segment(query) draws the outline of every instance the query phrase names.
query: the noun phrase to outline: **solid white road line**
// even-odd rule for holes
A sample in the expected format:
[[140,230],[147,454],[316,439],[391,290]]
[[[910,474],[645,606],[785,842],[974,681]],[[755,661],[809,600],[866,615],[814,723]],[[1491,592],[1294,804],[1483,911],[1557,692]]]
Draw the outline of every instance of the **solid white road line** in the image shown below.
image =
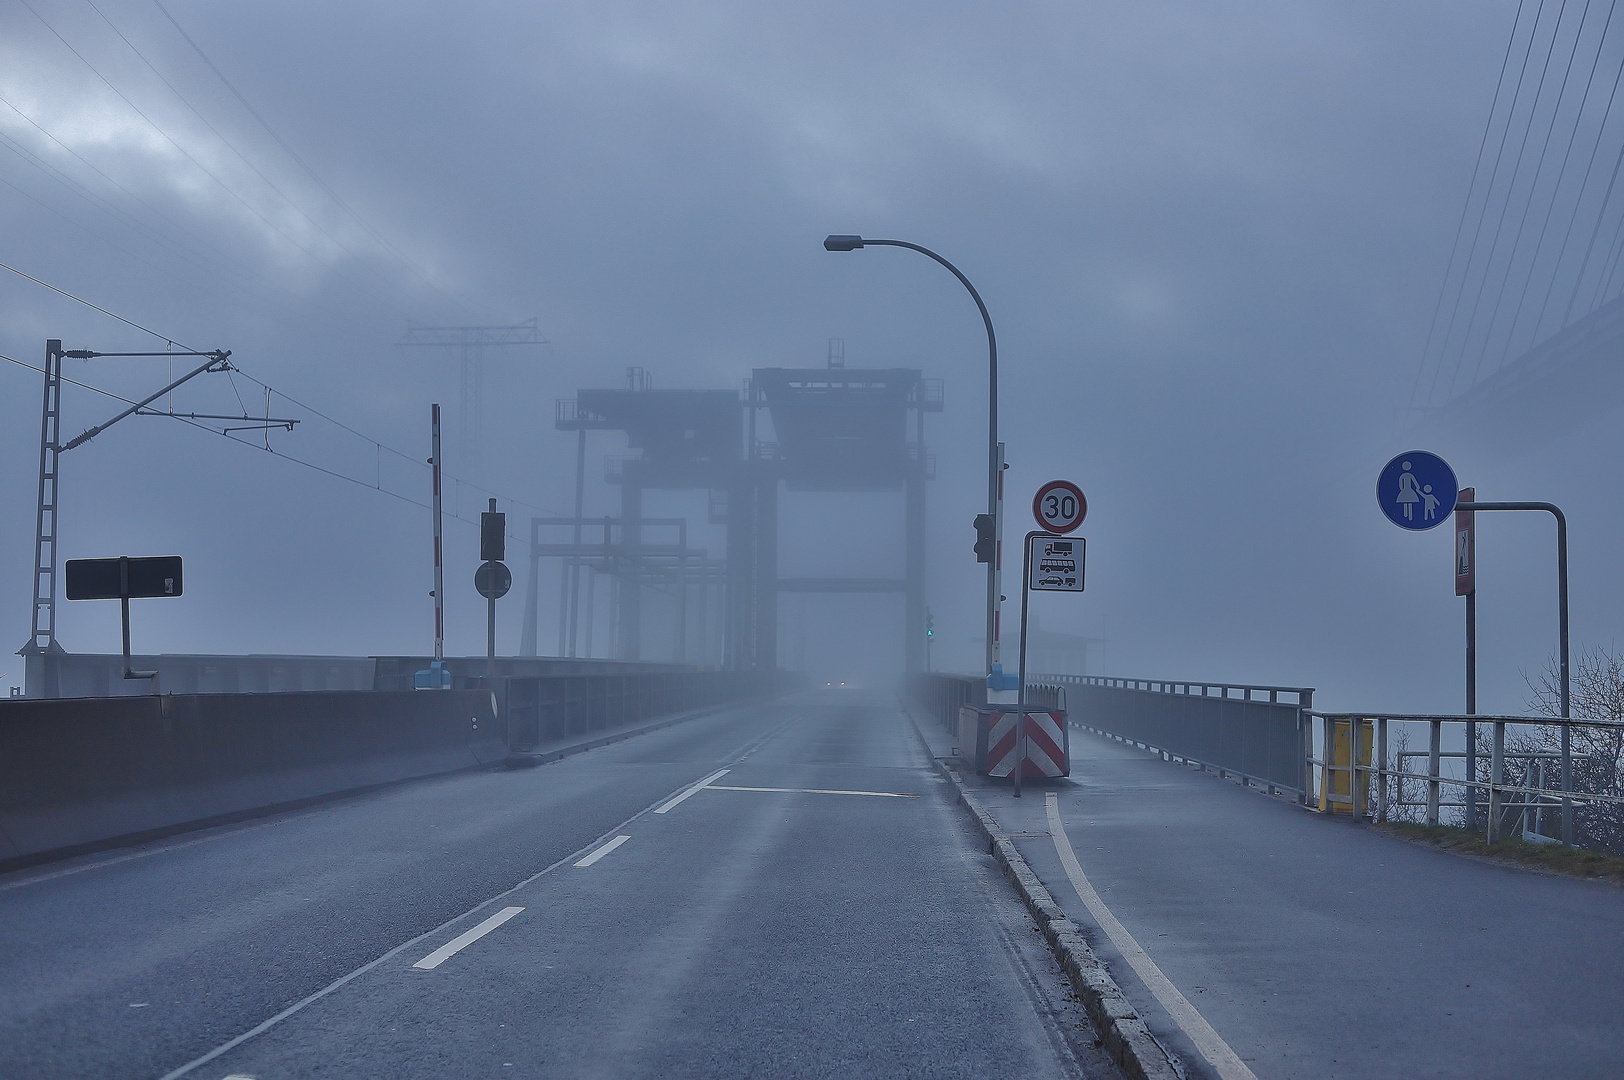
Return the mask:
[[1046,794],[1046,807],[1050,832],[1063,867],[1079,897],[1131,967],[1218,1074],[1221,1080],[1257,1080],[1255,1075],[1161,970],[1103,902],[1084,874],[1060,819],[1056,792]]
[[432,970],[454,954],[493,931],[525,909],[517,906],[510,906],[503,909],[429,954],[412,966],[417,969]]
[[808,793],[906,798],[919,798],[917,795],[887,792],[823,789],[728,786],[711,784],[706,786],[710,790],[794,793]]
[[688,788],[674,798],[668,801],[653,811],[656,814],[664,814],[707,786],[713,781],[729,772],[729,769],[724,768],[713,773]]
[[628,835],[621,834],[572,865],[577,868],[589,867],[632,838]]

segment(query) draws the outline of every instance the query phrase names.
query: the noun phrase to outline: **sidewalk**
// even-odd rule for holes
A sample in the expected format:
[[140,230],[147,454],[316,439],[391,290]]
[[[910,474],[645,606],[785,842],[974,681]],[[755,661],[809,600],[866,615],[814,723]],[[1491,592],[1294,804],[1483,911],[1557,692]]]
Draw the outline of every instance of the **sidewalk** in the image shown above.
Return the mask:
[[[1048,822],[1050,794],[1082,876],[1123,929],[1256,1077],[1616,1075],[1624,1058],[1624,979],[1624,892],[1612,885],[1534,874],[1412,845],[1073,730],[1071,778],[1025,785],[1017,801],[1007,781],[990,781],[960,767],[963,780],[1087,937],[1156,1037],[1180,1056],[1191,1076],[1219,1075],[1105,932],[1069,878]],[[937,757],[946,757],[954,740],[936,724],[922,718],[919,725]]]

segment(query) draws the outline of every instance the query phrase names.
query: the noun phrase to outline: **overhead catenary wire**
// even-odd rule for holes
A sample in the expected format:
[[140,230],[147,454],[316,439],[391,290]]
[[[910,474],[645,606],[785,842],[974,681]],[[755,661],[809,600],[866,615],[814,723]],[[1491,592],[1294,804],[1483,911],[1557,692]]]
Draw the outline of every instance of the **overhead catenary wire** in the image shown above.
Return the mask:
[[[192,242],[177,246],[178,240],[112,205],[66,174],[11,139],[11,143],[16,152],[29,154],[28,160],[38,168],[49,173],[56,182],[128,225],[178,256],[206,262],[219,271],[236,279],[246,291],[263,299],[269,299],[268,292],[337,315],[336,310],[321,302],[298,295],[271,280],[243,269],[210,249],[213,245],[171,215],[156,207],[89,160],[11,100],[0,95],[0,102],[52,143],[132,201],[164,222],[169,231]],[[13,185],[8,184],[35,203],[89,232],[88,228]],[[104,237],[99,239],[132,258],[137,257]]]
[[[263,447],[173,412],[156,412],[152,415],[165,416],[222,436],[246,446],[268,452],[316,471],[427,508],[431,505],[381,486],[381,469],[377,484],[371,484],[350,475],[274,449],[268,443]],[[231,369],[270,394],[274,394],[371,445],[378,456],[385,451],[426,471],[428,465],[417,456],[395,448],[256,378],[233,362]],[[1,262],[0,267],[174,346],[193,351],[191,347]],[[442,469],[442,474],[445,479],[516,506],[522,506],[550,516],[563,516],[559,511],[529,502],[460,478]],[[62,380],[132,405],[134,400],[58,375]],[[0,357],[15,364],[45,374],[45,369],[8,356]],[[477,521],[462,517],[455,508],[452,515],[455,519],[478,525]],[[516,541],[527,542],[526,538],[512,536]],[[244,405],[244,418],[251,418]]]
[[271,125],[204,51],[198,43],[160,0],[153,0],[154,4],[185,42],[261,127],[314,182],[374,241],[397,258],[401,263],[434,291],[467,309],[467,299],[450,294],[424,272],[421,267],[357,212],[337,193]]
[[[79,61],[168,144],[268,229],[316,264],[323,266],[328,265],[324,258],[268,217],[188,150],[111,81],[26,0],[17,0]],[[405,313],[386,297],[373,292],[373,298],[403,317]]]
[[139,49],[93,0],[85,0],[88,5],[129,49],[198,120],[239,160],[291,209],[332,244],[381,279],[381,273],[321,224],[257,166],[192,103]]

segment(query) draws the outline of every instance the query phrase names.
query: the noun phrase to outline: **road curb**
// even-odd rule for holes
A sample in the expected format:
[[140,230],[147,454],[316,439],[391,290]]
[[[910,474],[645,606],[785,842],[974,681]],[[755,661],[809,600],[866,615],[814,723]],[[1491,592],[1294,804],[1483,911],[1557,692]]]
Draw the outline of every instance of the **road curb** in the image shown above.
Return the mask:
[[935,756],[910,711],[916,734],[937,771],[954,786],[959,799],[989,845],[989,850],[1015,886],[1067,976],[1108,1052],[1131,1080],[1183,1080],[1183,1072],[1173,1062],[1170,1054],[1157,1042],[1109,972],[1089,946],[1077,925],[1069,919],[992,816],[986,811],[950,765]]

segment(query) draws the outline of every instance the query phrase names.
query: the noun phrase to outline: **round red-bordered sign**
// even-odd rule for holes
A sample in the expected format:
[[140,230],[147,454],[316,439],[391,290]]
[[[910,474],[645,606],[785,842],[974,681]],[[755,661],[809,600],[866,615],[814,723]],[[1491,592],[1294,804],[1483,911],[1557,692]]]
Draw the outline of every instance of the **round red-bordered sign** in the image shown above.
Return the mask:
[[1086,498],[1078,486],[1068,481],[1056,480],[1047,483],[1038,489],[1033,501],[1033,514],[1040,528],[1048,532],[1063,534],[1071,532],[1083,522],[1087,512]]

